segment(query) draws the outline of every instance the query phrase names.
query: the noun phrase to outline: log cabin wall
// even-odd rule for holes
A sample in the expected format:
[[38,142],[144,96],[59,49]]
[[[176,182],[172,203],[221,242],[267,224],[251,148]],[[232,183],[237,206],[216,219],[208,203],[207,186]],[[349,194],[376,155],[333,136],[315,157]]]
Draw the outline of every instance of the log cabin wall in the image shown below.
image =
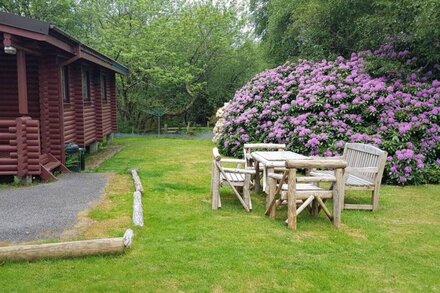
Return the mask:
[[[17,72],[17,60],[16,55],[8,55],[1,52],[0,57],[0,118],[14,118],[21,116],[18,111],[18,95]],[[34,119],[39,119],[40,115],[39,92],[38,60],[35,56],[26,54],[27,85],[28,95],[28,102],[29,116]]]
[[[96,141],[102,141],[105,136],[116,131],[116,111],[115,80],[115,74],[111,71],[101,67],[86,63],[76,62],[69,65],[69,81],[70,89],[69,94],[70,102],[64,102],[64,142],[68,143],[72,142],[84,147]],[[84,100],[82,89],[82,71],[85,69],[89,71],[90,79],[90,101]],[[101,76],[105,76],[106,82],[106,91],[107,99],[105,99],[101,86],[103,82]]]
[[78,93],[74,84],[76,83],[80,83],[75,75],[76,70],[74,65],[67,65],[68,75],[67,75],[69,87],[68,90],[68,100],[63,102],[63,116],[64,144],[71,143],[76,143],[76,122],[75,109],[74,104],[75,106],[75,100]]
[[102,87],[101,89],[103,81],[102,78],[103,73],[101,71],[99,67],[95,67],[94,70],[94,82],[93,84],[95,96],[94,97],[95,125],[96,137],[97,140],[102,141],[103,137],[103,107],[105,102],[103,98]]
[[82,93],[81,68],[81,63],[75,63],[71,65],[72,72],[71,77],[72,84],[71,85],[71,92],[72,94],[71,99],[71,103],[73,107],[75,123],[75,138],[74,142],[83,148],[85,146],[84,135],[84,107]]
[[90,80],[89,78],[90,100],[84,100],[84,145],[87,145],[97,140],[96,128],[95,121],[95,103],[97,98],[98,98],[97,94],[100,92],[95,90],[96,86],[95,85],[97,82],[99,85],[99,80],[96,76],[96,69],[88,64],[83,66],[83,71],[88,69]]
[[106,73],[107,85],[106,89],[107,93],[107,101],[104,101],[102,107],[102,122],[103,136],[105,136],[111,133],[116,131],[117,130],[113,130],[113,117],[114,113],[112,112],[116,112],[116,108],[114,109],[112,108],[116,107],[116,102],[114,94],[114,75],[112,72],[108,71]]
[[63,163],[64,159],[64,135],[61,127],[63,119],[62,114],[62,105],[60,99],[60,73],[58,69],[57,59],[57,55],[47,53],[39,57],[39,75],[40,111],[41,145],[42,153],[50,153]]
[[110,129],[108,133],[112,133],[117,131],[117,111],[116,90],[116,85],[115,74],[114,72],[110,72],[109,79],[109,83],[110,89],[109,87],[110,97],[110,101],[111,113],[110,117],[111,121],[111,132]]
[[15,119],[18,115],[18,95],[16,55],[7,55],[2,52],[0,55],[0,113],[0,118],[11,118]]

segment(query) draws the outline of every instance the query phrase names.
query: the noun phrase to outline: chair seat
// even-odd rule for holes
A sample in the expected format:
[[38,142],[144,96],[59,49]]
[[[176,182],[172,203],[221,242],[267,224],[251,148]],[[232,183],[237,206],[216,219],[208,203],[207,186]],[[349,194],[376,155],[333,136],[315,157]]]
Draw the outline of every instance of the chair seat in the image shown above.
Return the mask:
[[[374,183],[364,179],[351,174],[349,174],[345,184],[351,186],[370,186],[374,185]],[[313,171],[309,174],[312,176],[333,176],[334,172],[335,171],[329,170],[320,170],[316,171]]]
[[[228,180],[232,182],[244,182],[245,178],[245,176],[244,174],[236,173],[229,173],[225,172],[225,174]],[[221,180],[224,181],[225,179],[225,178],[222,173],[221,176]]]

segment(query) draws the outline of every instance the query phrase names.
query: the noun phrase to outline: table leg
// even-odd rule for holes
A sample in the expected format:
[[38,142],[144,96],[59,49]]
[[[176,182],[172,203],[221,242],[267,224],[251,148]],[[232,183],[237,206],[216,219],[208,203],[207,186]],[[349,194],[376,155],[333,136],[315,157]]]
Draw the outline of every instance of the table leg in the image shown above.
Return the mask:
[[266,197],[266,209],[267,209],[270,203],[271,198],[270,200],[269,193],[270,193],[268,181],[268,174],[275,172],[273,167],[268,167],[270,168],[264,168],[263,171],[263,188],[267,196]]
[[261,191],[260,175],[259,166],[259,162],[254,162],[255,166],[255,172],[256,170],[255,179],[255,189],[256,193],[262,192]]

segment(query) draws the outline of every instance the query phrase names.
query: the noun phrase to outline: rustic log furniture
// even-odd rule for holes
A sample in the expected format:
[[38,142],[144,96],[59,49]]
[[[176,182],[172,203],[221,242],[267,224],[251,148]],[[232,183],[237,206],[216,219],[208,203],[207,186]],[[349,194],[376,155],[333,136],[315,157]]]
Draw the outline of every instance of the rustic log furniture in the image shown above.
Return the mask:
[[252,158],[256,163],[255,166],[257,166],[263,170],[263,191],[268,193],[268,178],[267,173],[273,173],[275,169],[280,170],[285,169],[285,163],[287,160],[298,159],[307,159],[307,157],[290,151],[284,151],[280,152],[274,151],[258,151],[250,153]]
[[[235,168],[227,168],[223,166],[223,163],[228,163],[245,164],[245,160],[239,159],[222,158],[219,153],[217,148],[213,148],[212,176],[211,187],[212,205],[212,209],[217,209],[221,207],[220,191],[219,190],[221,185],[225,182],[230,186],[244,208],[248,213],[252,208],[252,203],[250,195],[251,181],[251,177],[255,174],[255,170],[251,169]],[[243,190],[243,197],[240,193],[239,190]]]
[[[378,207],[379,199],[379,191],[387,156],[387,152],[381,150],[375,146],[358,143],[347,143],[345,146],[342,158],[347,161],[347,167],[345,171],[345,189],[350,190],[371,190],[372,194],[371,200],[371,204],[344,204],[344,200],[342,200],[343,208],[346,209],[358,209],[375,211]],[[326,170],[312,170],[310,173],[311,176],[321,177],[331,175],[334,171]]]
[[[297,215],[302,212],[305,208],[313,205],[318,206],[323,210],[328,218],[332,221],[334,226],[338,228],[341,221],[341,202],[344,197],[344,180],[343,176],[344,170],[347,164],[343,159],[330,159],[311,158],[307,159],[290,159],[285,162],[286,170],[283,174],[279,174],[270,172],[268,175],[269,181],[269,202],[266,212],[271,218],[275,218],[277,206],[283,203],[287,197],[288,216],[287,223],[289,228],[296,229],[297,225]],[[329,168],[333,169],[332,176],[326,175],[318,177],[312,176],[297,177],[297,169],[309,169],[311,168]],[[331,214],[323,200],[333,198],[333,211]],[[317,186],[318,182],[331,182],[331,187],[327,189]],[[319,213],[319,209],[315,210]]]
[[283,151],[287,148],[285,144],[263,143],[254,143],[250,144],[244,144],[244,158],[246,161],[246,168],[254,168],[256,171],[254,182],[255,191],[259,193],[261,188],[260,185],[260,173],[263,170],[260,170],[258,162],[255,162],[252,156],[252,152],[259,151]]

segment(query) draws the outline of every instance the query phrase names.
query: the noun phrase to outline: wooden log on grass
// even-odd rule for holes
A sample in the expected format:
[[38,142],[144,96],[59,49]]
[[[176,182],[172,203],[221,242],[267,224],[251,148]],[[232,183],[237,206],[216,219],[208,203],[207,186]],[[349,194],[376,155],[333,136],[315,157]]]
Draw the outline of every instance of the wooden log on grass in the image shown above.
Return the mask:
[[80,257],[94,255],[98,255],[119,254],[123,253],[126,247],[130,247],[132,242],[133,232],[130,228],[125,233],[123,237],[75,241],[67,242],[41,244],[29,245],[23,245],[0,247],[0,261],[30,261],[38,259],[53,258],[63,258]]
[[140,191],[135,191],[133,194],[133,214],[132,216],[133,220],[133,224],[137,226],[144,226],[143,214],[142,201],[142,196]]
[[143,193],[144,191],[140,178],[137,172],[137,170],[133,169],[132,168],[131,173],[133,178],[135,189],[135,190]]

